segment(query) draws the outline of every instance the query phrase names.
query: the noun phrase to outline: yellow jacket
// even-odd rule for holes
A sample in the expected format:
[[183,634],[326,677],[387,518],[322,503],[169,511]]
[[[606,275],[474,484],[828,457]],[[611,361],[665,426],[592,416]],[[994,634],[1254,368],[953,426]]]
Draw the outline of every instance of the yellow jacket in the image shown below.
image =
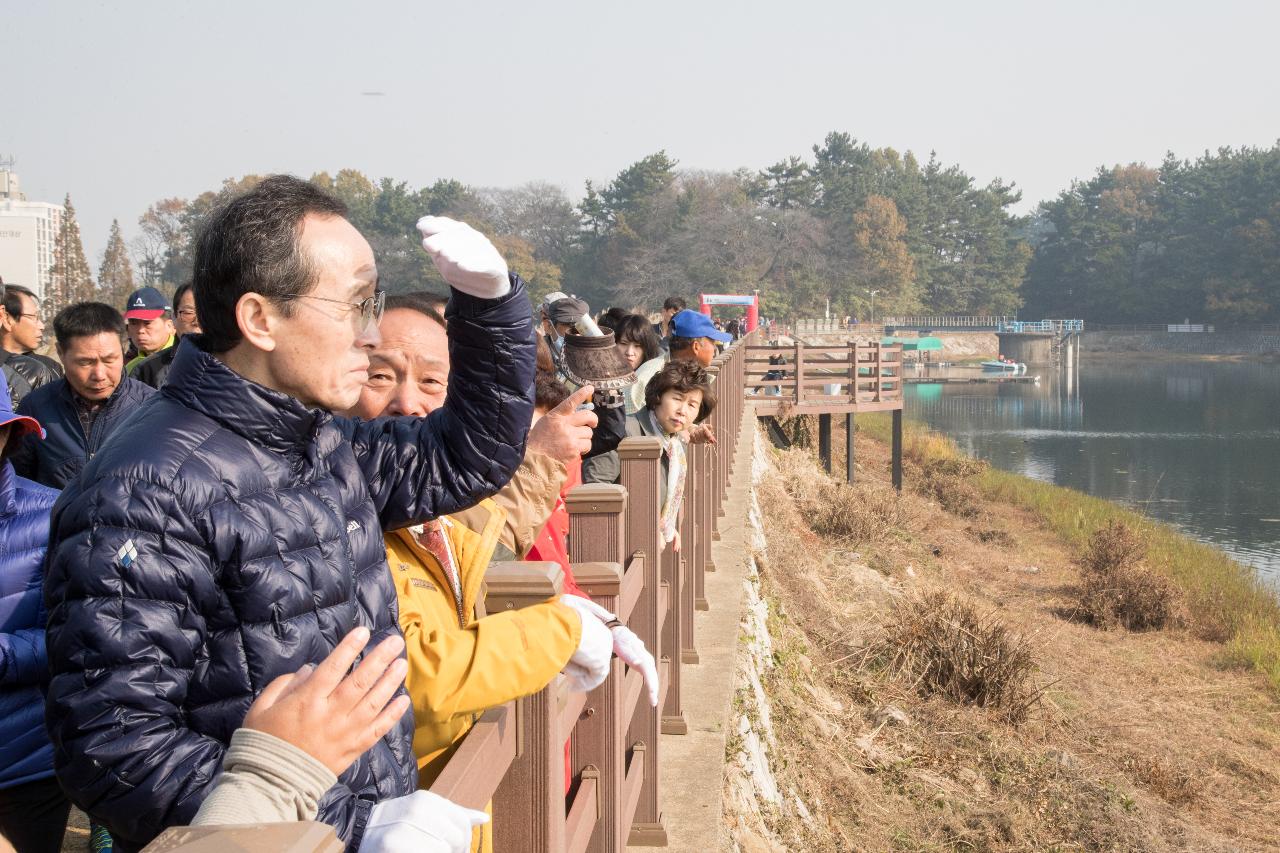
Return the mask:
[[448,517],[442,519],[460,577],[461,603],[455,598],[453,581],[439,560],[417,539],[422,527],[399,530],[385,535],[388,563],[396,585],[401,627],[406,641],[408,666],[407,685],[415,716],[414,750],[419,762],[420,787],[429,787],[451,756],[453,747],[470,728],[479,712],[542,689],[563,669],[580,643],[581,621],[573,610],[553,599],[518,611],[507,611],[477,618],[476,608],[484,573],[506,521],[504,511],[490,499],[479,506],[488,510],[488,520],[475,529]]

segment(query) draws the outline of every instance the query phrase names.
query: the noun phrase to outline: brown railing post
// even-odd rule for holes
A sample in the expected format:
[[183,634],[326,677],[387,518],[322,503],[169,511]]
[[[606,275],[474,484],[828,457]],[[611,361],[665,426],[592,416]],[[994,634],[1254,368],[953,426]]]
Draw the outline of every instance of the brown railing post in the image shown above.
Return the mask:
[[[679,649],[673,654],[660,645],[661,629],[665,617],[659,575],[664,546],[659,529],[659,488],[661,445],[657,438],[625,438],[618,447],[621,466],[621,483],[628,493],[628,510],[624,518],[624,552],[629,558],[638,552],[643,555],[644,585],[628,623],[659,661],[659,673],[666,683],[672,667],[679,665]],[[659,778],[660,742],[660,712],[643,701],[634,713],[626,735],[631,755],[627,773],[629,777],[636,760],[640,761],[644,782],[640,790],[628,839],[629,845],[666,846],[667,838],[661,807]],[[666,608],[670,610],[670,596],[668,592]]]
[[[571,753],[572,765],[575,769],[591,767],[597,770],[597,797],[599,816],[587,850],[597,853],[621,853],[625,848],[630,830],[630,819],[624,815],[626,776],[626,746],[624,726],[628,709],[624,666],[619,659],[612,662],[610,675],[602,685],[590,693],[573,733]],[[573,564],[576,582],[597,603],[615,613],[619,610],[622,573],[620,565],[611,561]],[[577,796],[583,795],[580,779]],[[638,701],[648,701],[643,695]]]
[[848,357],[850,376],[849,396],[851,404],[856,404],[858,397],[858,384],[859,380],[858,359],[858,341],[855,339],[849,341],[848,347],[849,347]]
[[804,344],[797,339],[794,344],[794,355],[795,367],[794,371],[796,384],[795,389],[795,398],[794,403],[798,406],[802,403],[803,399],[804,365]]
[[[493,838],[497,849],[518,849],[532,853],[560,853],[564,848],[565,821],[563,736],[560,730],[556,682],[547,688],[516,702],[517,754],[494,794]],[[557,563],[493,563],[486,572],[486,612],[491,613],[524,608],[561,593],[564,575]]]
[[902,464],[903,430],[903,424],[902,419],[903,411],[901,407],[892,410],[891,449],[891,479],[894,488],[900,492],[902,488],[903,469]]
[[[688,732],[681,705],[681,680],[684,644],[683,629],[685,625],[683,602],[685,588],[689,586],[683,555],[669,546],[662,553],[661,561],[663,582],[666,586],[672,603],[662,629],[662,647],[670,662],[665,694],[661,707],[661,730],[663,734],[683,735]],[[680,527],[683,536],[692,525],[688,513]]]
[[[694,605],[696,610],[709,610],[709,604],[705,592],[705,572],[715,571],[715,566],[709,559],[711,544],[716,537],[714,521],[715,515],[713,507],[715,496],[713,490],[702,490],[694,489],[686,493],[688,504],[687,515],[692,515],[693,535],[688,546],[684,548],[684,556],[691,569]],[[692,457],[696,457],[696,468],[701,471],[716,467],[716,448],[705,445],[690,447]],[[686,637],[685,649],[694,649],[692,623]]]
[[569,492],[565,500],[570,518],[568,542],[571,564],[581,562],[602,562],[623,563],[626,557],[622,522],[628,503],[628,492],[622,485],[594,483],[579,486]]

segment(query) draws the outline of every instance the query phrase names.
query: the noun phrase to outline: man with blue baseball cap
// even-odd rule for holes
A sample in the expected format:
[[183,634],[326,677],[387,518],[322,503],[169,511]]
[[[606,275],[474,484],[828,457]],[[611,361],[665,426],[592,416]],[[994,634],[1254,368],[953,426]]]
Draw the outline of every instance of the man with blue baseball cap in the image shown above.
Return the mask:
[[675,314],[671,321],[670,354],[672,360],[685,360],[694,361],[704,367],[709,366],[717,353],[715,342],[726,343],[732,341],[732,336],[715,328],[709,317],[697,311],[686,309]]

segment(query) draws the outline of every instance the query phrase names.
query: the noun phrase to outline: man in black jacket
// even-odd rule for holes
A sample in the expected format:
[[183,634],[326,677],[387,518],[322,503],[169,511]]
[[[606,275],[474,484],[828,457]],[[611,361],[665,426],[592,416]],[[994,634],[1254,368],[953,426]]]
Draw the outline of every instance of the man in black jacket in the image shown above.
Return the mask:
[[58,352],[67,368],[65,377],[31,391],[18,408],[19,413],[39,421],[48,432],[45,441],[28,434],[11,459],[19,476],[62,490],[103,446],[120,425],[154,390],[123,375],[123,354],[124,322],[119,312],[104,303],[86,302],[67,306],[53,320]]
[[[122,849],[137,849],[167,826],[188,824],[217,777],[227,745],[253,699],[276,677],[320,661],[358,624],[370,628],[374,645],[397,628],[396,594],[386,562],[381,534],[472,505],[502,487],[520,463],[532,414],[535,349],[526,290],[485,237],[461,222],[426,216],[419,224],[425,248],[452,289],[448,316],[452,361],[447,402],[427,418],[389,417],[360,422],[331,415],[354,405],[366,380],[383,300],[371,247],[347,220],[343,204],[296,177],[272,176],[211,215],[196,243],[193,286],[203,333],[182,340],[166,381],[66,490],[54,510],[46,587],[50,668],[47,717],[59,780],[73,801],[110,828]],[[319,819],[334,826],[349,848],[384,849],[388,830],[431,828],[430,794],[417,790],[411,713],[345,772],[320,802]]]
[[[0,299],[0,359],[12,390],[27,393],[62,376],[62,367],[53,359],[34,352],[42,343],[45,325],[40,317],[38,300],[33,292],[27,288],[16,284],[4,284]],[[13,404],[16,408],[22,399],[14,393]]]

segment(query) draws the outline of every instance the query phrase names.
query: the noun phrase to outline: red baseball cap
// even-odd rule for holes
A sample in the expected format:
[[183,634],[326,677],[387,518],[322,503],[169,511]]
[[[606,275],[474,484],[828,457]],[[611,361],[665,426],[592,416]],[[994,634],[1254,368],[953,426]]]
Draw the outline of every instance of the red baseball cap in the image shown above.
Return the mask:
[[0,428],[13,423],[16,427],[17,431],[13,438],[19,438],[29,433],[38,434],[41,438],[45,438],[45,433],[38,421],[33,418],[16,414],[13,410],[12,402],[7,382],[0,374]]

